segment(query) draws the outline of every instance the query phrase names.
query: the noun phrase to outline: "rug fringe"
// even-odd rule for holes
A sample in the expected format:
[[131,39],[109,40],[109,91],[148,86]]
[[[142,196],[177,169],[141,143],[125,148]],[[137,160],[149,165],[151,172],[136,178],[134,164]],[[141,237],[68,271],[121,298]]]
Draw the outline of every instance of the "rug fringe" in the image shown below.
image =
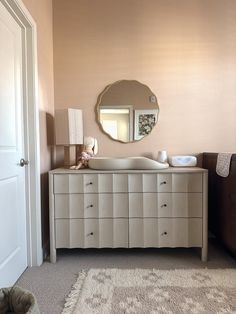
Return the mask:
[[87,274],[87,271],[83,270],[79,272],[78,278],[75,284],[73,285],[71,290],[65,300],[64,308],[61,314],[72,314],[75,306],[78,301],[78,298],[81,292],[83,283],[85,278]]

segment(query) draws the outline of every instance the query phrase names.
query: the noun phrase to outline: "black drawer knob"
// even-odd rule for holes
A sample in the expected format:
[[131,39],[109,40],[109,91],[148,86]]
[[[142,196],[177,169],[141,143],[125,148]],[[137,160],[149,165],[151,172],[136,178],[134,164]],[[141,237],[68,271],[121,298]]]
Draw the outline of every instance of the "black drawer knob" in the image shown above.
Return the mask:
[[93,204],[89,205],[88,204],[87,208],[92,208],[93,206]]
[[164,181],[160,183],[160,185],[164,185],[168,183],[165,181]]
[[167,232],[166,231],[161,234],[162,235],[167,235]]
[[93,183],[94,182],[91,182],[87,183],[87,185],[92,185]]
[[91,232],[87,234],[87,236],[91,236],[95,233]]
[[160,206],[162,207],[160,208],[167,207],[167,204],[164,204]]

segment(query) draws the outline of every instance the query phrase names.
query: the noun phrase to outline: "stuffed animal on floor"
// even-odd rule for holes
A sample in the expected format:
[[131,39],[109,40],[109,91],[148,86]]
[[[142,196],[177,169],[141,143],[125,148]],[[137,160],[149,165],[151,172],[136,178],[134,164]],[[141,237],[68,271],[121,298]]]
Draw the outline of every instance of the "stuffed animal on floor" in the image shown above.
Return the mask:
[[88,161],[97,154],[98,150],[98,146],[97,139],[92,137],[84,137],[84,142],[83,146],[82,151],[79,155],[77,160],[77,164],[76,166],[72,166],[71,169],[75,169],[77,170],[83,168],[87,168],[88,166]]

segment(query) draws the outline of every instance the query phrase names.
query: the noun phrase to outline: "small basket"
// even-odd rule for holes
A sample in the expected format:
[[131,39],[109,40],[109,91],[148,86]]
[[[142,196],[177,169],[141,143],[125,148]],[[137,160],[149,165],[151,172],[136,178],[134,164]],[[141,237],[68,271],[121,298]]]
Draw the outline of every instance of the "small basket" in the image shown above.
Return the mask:
[[21,314],[40,314],[40,313],[35,296],[30,292],[19,287],[15,286],[11,288],[6,288],[0,289],[0,314],[6,314],[10,313]]

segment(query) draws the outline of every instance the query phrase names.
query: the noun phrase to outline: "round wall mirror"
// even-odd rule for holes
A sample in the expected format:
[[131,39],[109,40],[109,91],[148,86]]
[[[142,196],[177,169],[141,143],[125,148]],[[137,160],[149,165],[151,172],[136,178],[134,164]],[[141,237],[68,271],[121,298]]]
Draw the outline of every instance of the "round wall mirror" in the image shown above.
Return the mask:
[[99,96],[96,107],[97,115],[97,120],[104,132],[111,138],[117,141],[123,142],[125,143],[137,141],[141,139],[150,133],[156,124],[158,119],[159,108],[156,96],[152,92],[149,87],[135,80],[122,80],[107,86]]

